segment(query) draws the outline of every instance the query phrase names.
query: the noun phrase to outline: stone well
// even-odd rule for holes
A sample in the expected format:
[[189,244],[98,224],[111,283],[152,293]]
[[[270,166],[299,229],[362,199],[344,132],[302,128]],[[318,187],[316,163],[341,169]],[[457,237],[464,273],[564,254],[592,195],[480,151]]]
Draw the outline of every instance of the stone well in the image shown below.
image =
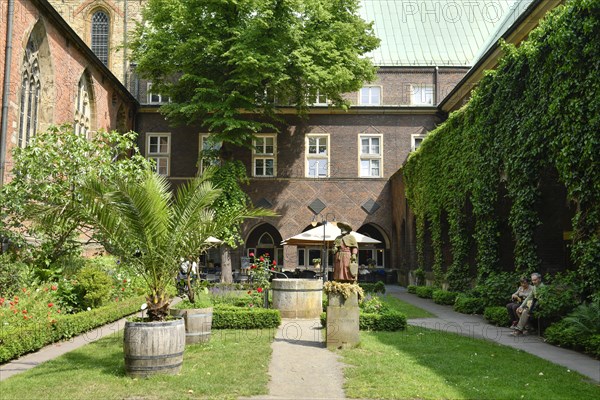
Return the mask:
[[323,284],[320,279],[273,279],[271,284],[273,307],[279,310],[282,318],[310,319],[315,318],[319,318],[322,311],[322,302]]

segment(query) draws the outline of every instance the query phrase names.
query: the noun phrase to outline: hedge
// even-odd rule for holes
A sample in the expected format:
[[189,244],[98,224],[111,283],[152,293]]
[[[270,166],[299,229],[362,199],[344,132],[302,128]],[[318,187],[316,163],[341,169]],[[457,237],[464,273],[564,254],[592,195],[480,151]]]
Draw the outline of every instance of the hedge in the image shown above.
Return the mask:
[[[371,313],[359,313],[359,330],[376,331],[398,331],[406,329],[407,323],[406,316],[400,312],[391,310],[381,314]],[[326,319],[327,315],[324,311],[320,316],[321,325],[326,328]]]
[[418,297],[431,299],[433,295],[433,293],[434,287],[430,286],[420,286],[416,288],[416,293]]
[[433,301],[437,304],[446,305],[453,305],[455,301],[458,294],[459,293],[453,292],[451,292],[439,289],[437,289],[433,291],[432,296]]
[[279,311],[274,309],[254,308],[228,307],[221,307],[213,309],[212,329],[252,329],[277,328],[281,323],[281,317]]
[[420,286],[414,285],[408,285],[407,288],[407,292],[412,294],[416,294],[417,290],[417,288]]
[[362,287],[365,293],[378,293],[385,294],[386,291],[384,282],[383,281],[379,281],[375,283],[359,283],[359,286]]
[[474,297],[470,297],[462,294],[459,294],[457,297],[453,307],[454,311],[466,314],[480,314],[484,311],[482,299]]
[[507,308],[500,306],[495,306],[493,307],[486,307],[484,311],[484,318],[489,322],[497,326],[508,326],[511,321],[508,315]]
[[68,339],[136,312],[145,301],[144,296],[134,297],[120,302],[75,314],[69,314],[58,317],[55,323],[41,323],[17,328],[5,327],[0,328],[0,363],[7,362],[24,354],[36,351],[47,345],[61,340]]

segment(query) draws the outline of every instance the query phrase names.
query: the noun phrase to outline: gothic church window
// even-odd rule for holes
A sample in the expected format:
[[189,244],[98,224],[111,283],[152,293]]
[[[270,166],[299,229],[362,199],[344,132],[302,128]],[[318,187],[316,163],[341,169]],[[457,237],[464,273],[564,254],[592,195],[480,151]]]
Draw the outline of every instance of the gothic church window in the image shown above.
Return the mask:
[[79,81],[77,94],[75,108],[75,115],[74,128],[77,135],[87,136],[90,129],[91,111],[91,106],[90,99],[91,97],[89,81],[85,73],[84,73]]
[[100,60],[100,61],[106,65],[108,64],[109,44],[109,27],[110,19],[107,13],[103,11],[97,11],[92,15],[91,34],[91,46],[92,50]]
[[38,114],[41,90],[39,65],[38,56],[38,47],[35,41],[30,38],[26,48],[23,63],[21,87],[20,108],[18,143],[19,147],[25,147],[36,133],[38,122]]

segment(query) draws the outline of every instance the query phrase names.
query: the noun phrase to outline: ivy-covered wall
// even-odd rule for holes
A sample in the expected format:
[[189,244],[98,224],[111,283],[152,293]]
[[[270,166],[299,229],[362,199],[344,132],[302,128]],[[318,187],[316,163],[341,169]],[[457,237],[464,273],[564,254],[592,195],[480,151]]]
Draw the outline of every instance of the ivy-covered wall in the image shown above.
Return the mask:
[[[598,293],[600,284],[600,0],[572,0],[551,12],[519,47],[504,45],[505,54],[496,70],[487,72],[465,107],[451,115],[445,123],[431,133],[418,150],[411,155],[402,170],[408,200],[417,220],[417,257],[419,266],[423,268],[425,225],[429,226],[433,248],[433,271],[435,283],[448,282],[451,290],[466,289],[474,277],[480,283],[501,270],[499,248],[508,235],[501,235],[501,226],[509,227],[514,247],[514,269],[520,272],[532,272],[540,267],[538,228],[544,221],[539,212],[542,202],[543,175],[553,177],[566,197],[563,213],[574,214],[571,223],[572,238],[570,260],[577,269],[588,294]],[[470,246],[476,246],[476,277],[469,271]],[[443,247],[450,245],[451,263],[443,266]],[[508,201],[507,213],[498,212],[507,197]],[[442,217],[446,219],[447,235],[443,234]]]

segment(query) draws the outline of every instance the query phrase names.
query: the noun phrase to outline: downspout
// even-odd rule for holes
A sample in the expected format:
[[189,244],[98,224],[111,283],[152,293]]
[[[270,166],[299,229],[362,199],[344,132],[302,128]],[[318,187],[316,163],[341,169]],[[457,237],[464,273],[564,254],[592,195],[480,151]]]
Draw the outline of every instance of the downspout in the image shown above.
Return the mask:
[[127,29],[128,11],[128,5],[127,0],[124,0],[124,11],[123,44],[123,83],[125,87],[129,90],[128,82],[127,59],[127,42],[128,44],[127,37],[128,33]]
[[9,99],[11,66],[12,58],[12,36],[14,13],[14,0],[8,0],[6,34],[5,60],[3,88],[2,105],[0,135],[0,187],[2,187],[4,182],[5,167],[6,161],[6,146],[8,126],[7,120],[8,116]]
[[435,105],[436,107],[439,103],[439,89],[438,85],[439,79],[439,67],[437,66],[435,66],[434,83],[434,89],[435,93],[434,94],[435,101]]

